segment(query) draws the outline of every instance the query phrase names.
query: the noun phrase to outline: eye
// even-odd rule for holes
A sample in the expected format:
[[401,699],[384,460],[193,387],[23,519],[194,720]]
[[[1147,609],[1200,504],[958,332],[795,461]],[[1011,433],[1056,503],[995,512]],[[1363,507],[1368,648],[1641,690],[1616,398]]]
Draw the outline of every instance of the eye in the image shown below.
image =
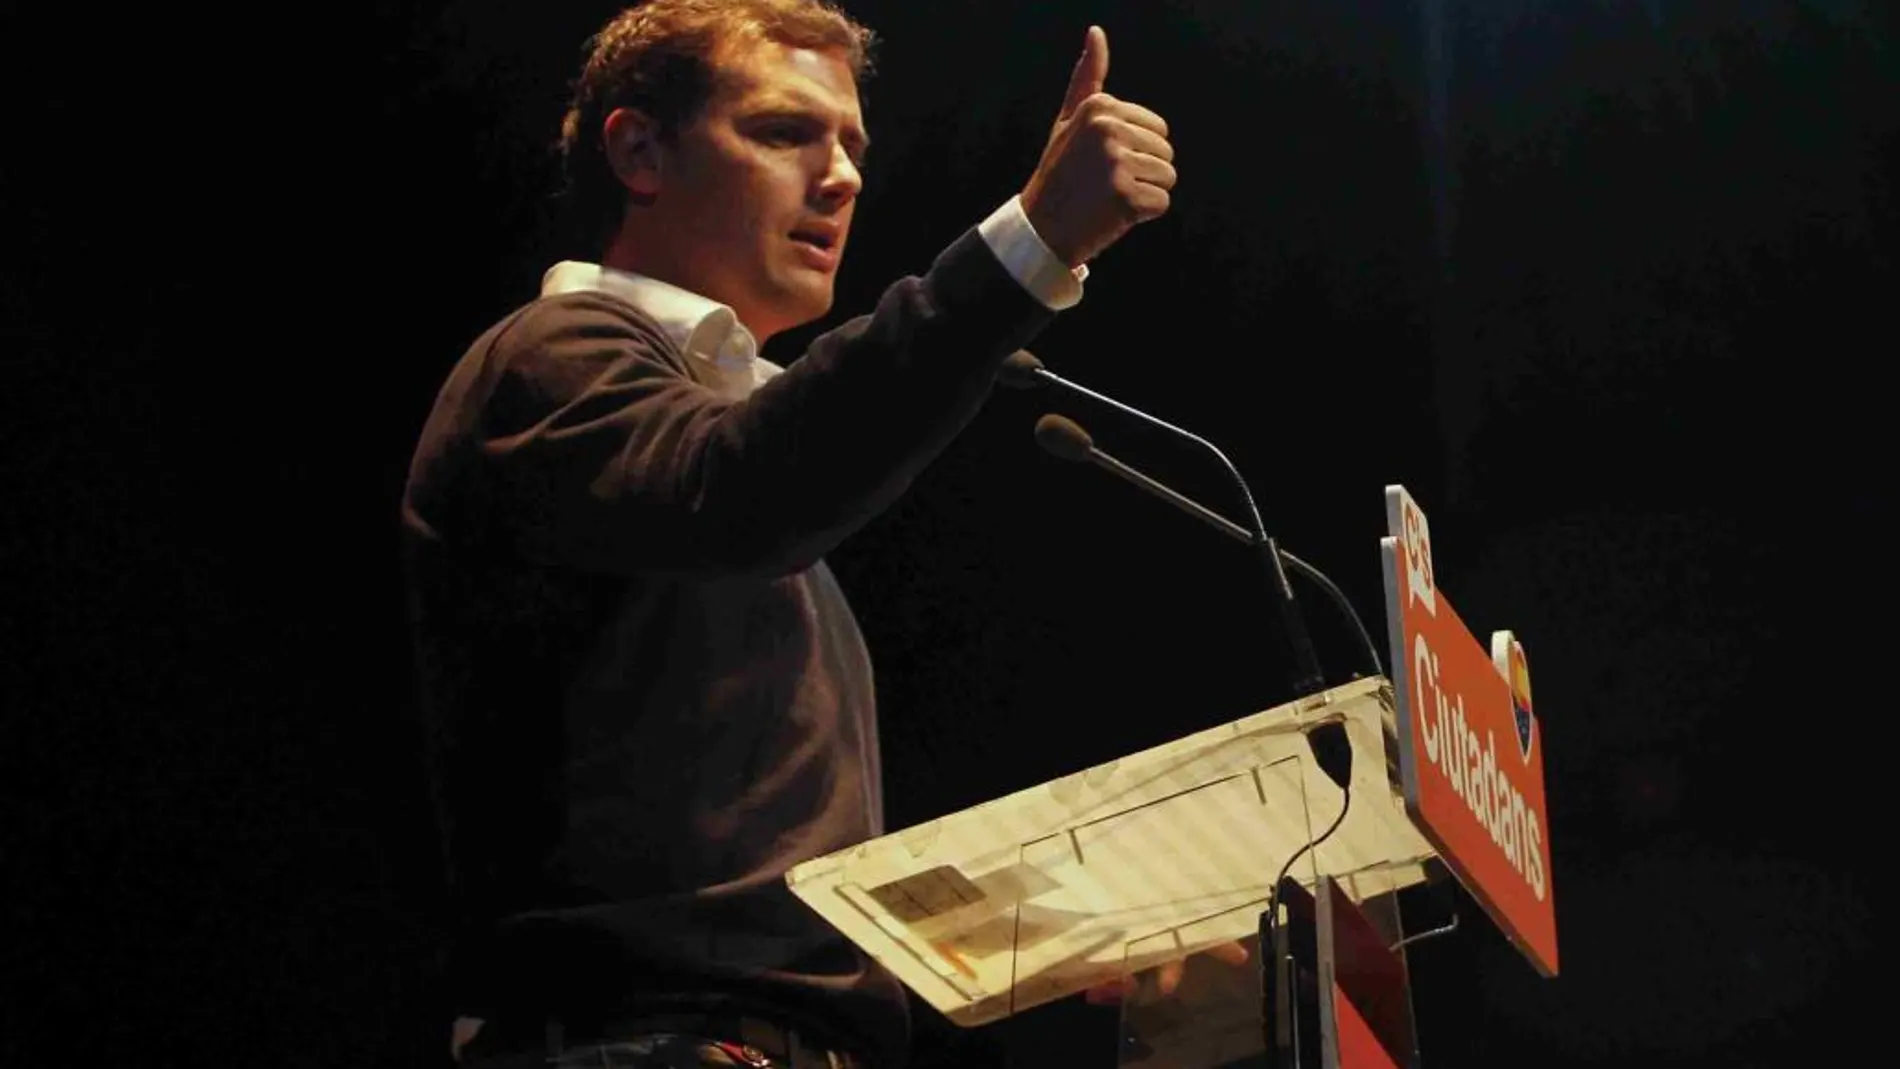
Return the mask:
[[767,122],[758,129],[755,135],[763,142],[777,146],[797,146],[806,143],[810,138],[808,130],[801,124],[788,121]]

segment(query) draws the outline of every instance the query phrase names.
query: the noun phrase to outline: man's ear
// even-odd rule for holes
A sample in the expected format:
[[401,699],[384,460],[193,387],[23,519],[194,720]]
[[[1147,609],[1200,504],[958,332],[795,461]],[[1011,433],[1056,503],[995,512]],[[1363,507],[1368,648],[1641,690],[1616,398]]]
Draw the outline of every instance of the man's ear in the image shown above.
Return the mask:
[[657,123],[642,110],[623,107],[612,110],[603,123],[603,147],[610,166],[635,203],[650,204],[658,197],[662,183],[664,156]]

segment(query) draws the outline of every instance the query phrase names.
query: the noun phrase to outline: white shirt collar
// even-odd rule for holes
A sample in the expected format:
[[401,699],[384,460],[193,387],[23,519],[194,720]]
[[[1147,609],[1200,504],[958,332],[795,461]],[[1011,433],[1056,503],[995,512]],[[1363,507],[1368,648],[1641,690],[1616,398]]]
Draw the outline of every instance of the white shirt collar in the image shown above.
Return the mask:
[[617,297],[650,316],[690,359],[701,361],[710,372],[709,378],[720,392],[736,398],[743,397],[784,369],[759,356],[757,341],[729,307],[682,288],[657,279],[593,263],[562,260],[545,273],[541,290],[543,296],[577,292],[598,292]]

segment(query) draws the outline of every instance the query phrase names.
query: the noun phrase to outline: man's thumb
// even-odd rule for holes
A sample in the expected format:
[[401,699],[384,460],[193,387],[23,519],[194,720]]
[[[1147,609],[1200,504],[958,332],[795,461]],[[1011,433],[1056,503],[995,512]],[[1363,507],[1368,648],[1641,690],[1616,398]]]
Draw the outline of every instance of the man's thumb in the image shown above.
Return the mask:
[[1057,121],[1067,121],[1084,100],[1104,89],[1109,63],[1108,43],[1105,32],[1100,26],[1091,26],[1086,33],[1084,49],[1073,70],[1068,88]]

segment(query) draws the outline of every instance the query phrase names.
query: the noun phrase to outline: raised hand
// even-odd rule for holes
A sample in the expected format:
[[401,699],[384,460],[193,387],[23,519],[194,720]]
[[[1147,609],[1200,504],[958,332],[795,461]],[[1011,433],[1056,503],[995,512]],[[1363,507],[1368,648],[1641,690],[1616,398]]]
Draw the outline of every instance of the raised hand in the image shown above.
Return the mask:
[[1090,27],[1042,157],[1022,193],[1023,208],[1033,228],[1053,252],[1072,268],[1088,262],[1139,223],[1157,217],[1167,211],[1176,177],[1165,119],[1145,107],[1117,99],[1104,91],[1109,59],[1107,36],[1099,26]]

